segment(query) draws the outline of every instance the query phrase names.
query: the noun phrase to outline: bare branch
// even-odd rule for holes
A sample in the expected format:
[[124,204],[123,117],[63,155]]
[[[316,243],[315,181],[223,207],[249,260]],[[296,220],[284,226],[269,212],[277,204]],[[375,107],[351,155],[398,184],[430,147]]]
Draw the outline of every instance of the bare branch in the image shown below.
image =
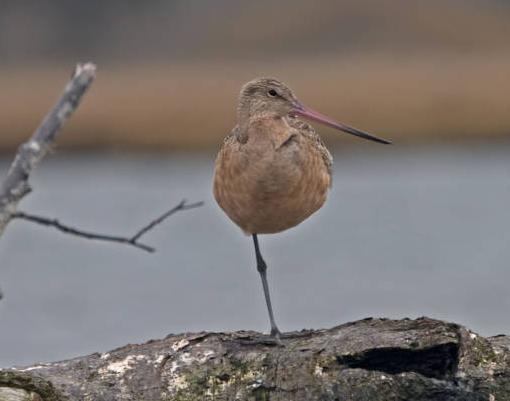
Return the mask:
[[203,202],[189,203],[183,199],[180,203],[160,216],[153,220],[130,237],[117,236],[113,235],[96,233],[82,230],[60,223],[59,220],[21,212],[16,212],[12,214],[12,218],[16,218],[47,226],[53,227],[62,232],[84,238],[103,241],[113,242],[130,245],[151,253],[155,251],[154,247],[144,244],[138,241],[145,234],[156,226],[160,224],[167,218],[177,212],[199,207],[203,205]]
[[171,209],[152,221],[144,227],[137,232],[132,238],[135,242],[146,233],[162,222],[167,218],[179,211],[191,209],[199,207],[203,205],[202,201],[194,203],[188,204],[185,198],[178,205]]
[[[51,147],[59,130],[79,105],[81,99],[92,83],[95,77],[96,67],[93,63],[77,64],[69,82],[66,86],[63,93],[53,108],[48,114],[29,140],[20,146],[4,181],[0,186],[0,237],[8,223],[14,218],[25,220],[54,228],[62,232],[76,236],[89,239],[119,243],[130,245],[148,252],[154,252],[154,248],[138,241],[141,237],[175,213],[201,206],[203,202],[187,203],[184,199],[176,206],[155,219],[143,227],[132,236],[127,237],[96,233],[83,230],[60,223],[57,219],[50,218],[17,211],[18,204],[22,198],[30,192],[29,177],[34,168]],[[0,300],[4,296],[0,293]]]
[[[71,78],[65,88],[63,93],[53,108],[47,115],[28,141],[20,145],[4,181],[0,186],[0,236],[2,235],[7,225],[15,213],[19,201],[32,190],[28,182],[30,174],[39,161],[43,158],[54,141],[58,131],[76,109],[82,97],[92,83],[95,77],[96,67],[93,63],[84,63],[76,66]],[[0,291],[0,300],[3,296]]]
[[20,146],[17,153],[4,181],[0,187],[0,237],[15,212],[19,201],[31,190],[28,182],[30,173],[51,146],[59,130],[65,122],[77,108],[82,97],[94,80],[96,68],[91,62],[84,64],[78,64],[69,82],[66,86],[64,92],[54,107],[48,114],[29,140]]

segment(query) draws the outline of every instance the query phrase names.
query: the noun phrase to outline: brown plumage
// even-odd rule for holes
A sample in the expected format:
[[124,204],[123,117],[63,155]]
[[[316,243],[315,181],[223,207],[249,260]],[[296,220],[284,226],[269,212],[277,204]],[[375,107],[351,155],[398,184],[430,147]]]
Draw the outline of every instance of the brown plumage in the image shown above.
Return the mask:
[[222,209],[245,233],[253,236],[258,268],[262,278],[271,324],[271,334],[279,338],[280,334],[273,317],[266,277],[266,266],[259,249],[257,234],[276,233],[295,226],[315,212],[323,205],[332,182],[331,172],[332,157],[319,136],[312,127],[298,118],[299,116],[314,120],[360,137],[384,143],[388,142],[359,130],[338,123],[303,106],[285,84],[273,78],[259,78],[245,84],[241,89],[237,114],[237,125],[224,141],[216,161],[213,187],[215,198]]
[[325,147],[315,138],[316,134],[306,135],[303,130],[295,129],[296,124],[289,118],[264,116],[260,118],[251,119],[247,132],[248,140],[244,143],[240,142],[238,128],[225,141],[217,160],[214,187],[214,194],[220,206],[233,221],[247,234],[263,234],[280,232],[297,225],[321,207],[326,199],[328,189],[331,184],[331,156]]

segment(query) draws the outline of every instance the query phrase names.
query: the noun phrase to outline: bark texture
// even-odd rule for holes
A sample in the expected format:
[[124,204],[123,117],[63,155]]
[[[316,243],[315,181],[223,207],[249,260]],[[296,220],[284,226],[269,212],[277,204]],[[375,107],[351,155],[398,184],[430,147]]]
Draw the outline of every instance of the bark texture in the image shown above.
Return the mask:
[[37,400],[126,400],[147,401],[152,400],[281,401],[390,401],[394,400],[487,401],[510,401],[510,339],[506,336],[483,338],[456,324],[425,318],[414,320],[366,319],[329,329],[286,334],[284,347],[275,344],[257,332],[209,333],[170,335],[162,340],[153,340],[141,345],[130,345],[102,354],[96,354],[65,361],[0,371],[0,401]]

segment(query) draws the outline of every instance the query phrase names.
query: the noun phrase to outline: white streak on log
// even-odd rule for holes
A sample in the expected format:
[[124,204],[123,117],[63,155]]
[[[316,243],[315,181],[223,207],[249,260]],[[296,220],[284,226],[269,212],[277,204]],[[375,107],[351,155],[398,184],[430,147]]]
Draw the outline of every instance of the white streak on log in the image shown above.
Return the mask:
[[146,359],[146,356],[142,355],[128,355],[125,359],[115,362],[111,363],[105,367],[99,369],[98,374],[106,374],[111,373],[119,375],[123,374],[134,367],[135,362],[141,360]]
[[173,351],[178,351],[189,345],[191,343],[186,339],[181,339],[181,340],[173,344],[172,347]]
[[21,389],[2,387],[0,387],[0,401],[33,401],[42,400],[37,394]]

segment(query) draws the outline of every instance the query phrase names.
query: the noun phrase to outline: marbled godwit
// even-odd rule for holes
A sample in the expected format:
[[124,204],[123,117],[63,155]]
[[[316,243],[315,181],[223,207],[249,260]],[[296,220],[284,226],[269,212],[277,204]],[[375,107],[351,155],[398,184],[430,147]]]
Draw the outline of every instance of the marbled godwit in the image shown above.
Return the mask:
[[266,272],[267,266],[261,254],[257,235],[279,232],[294,227],[320,208],[326,200],[327,192],[331,185],[332,157],[319,136],[312,127],[298,118],[301,117],[318,122],[356,136],[385,144],[391,143],[354,128],[337,122],[304,106],[287,86],[278,80],[270,78],[259,78],[245,84],[241,89],[237,112],[237,124],[224,141],[216,161],[214,180],[214,195],[219,205],[229,217],[235,223],[248,235],[252,236],[255,249],[257,268],[261,278],[271,326],[271,336],[279,339],[281,334],[275,322],[271,302]]

